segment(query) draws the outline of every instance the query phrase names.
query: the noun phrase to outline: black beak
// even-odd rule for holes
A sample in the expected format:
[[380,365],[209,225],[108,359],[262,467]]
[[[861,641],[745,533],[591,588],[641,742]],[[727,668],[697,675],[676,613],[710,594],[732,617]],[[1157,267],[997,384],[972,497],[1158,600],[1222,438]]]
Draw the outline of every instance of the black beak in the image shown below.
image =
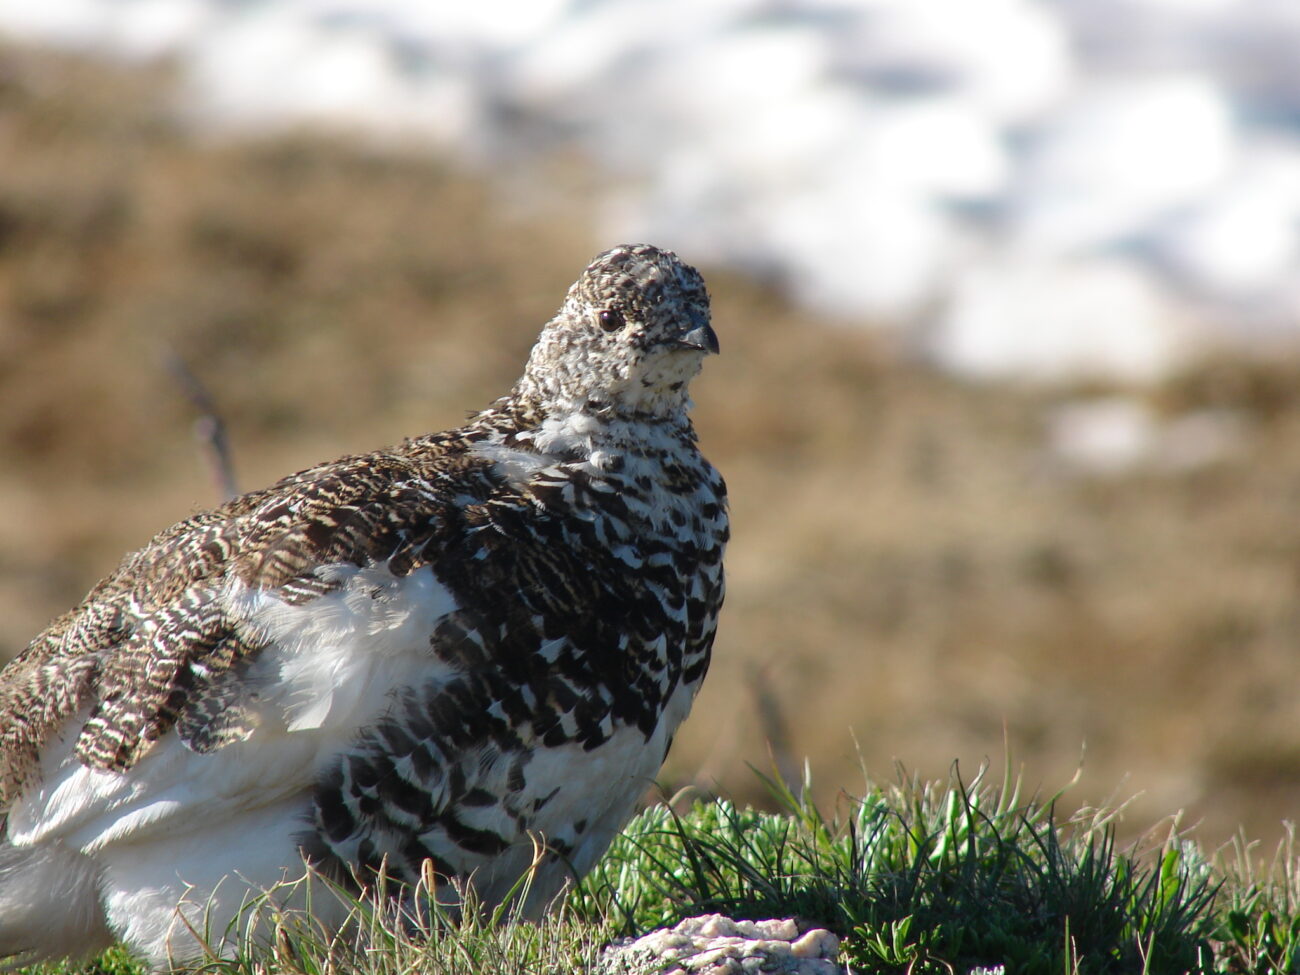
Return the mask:
[[677,340],[678,344],[682,347],[714,354],[718,354],[720,350],[718,339],[710,324],[706,322],[682,334]]

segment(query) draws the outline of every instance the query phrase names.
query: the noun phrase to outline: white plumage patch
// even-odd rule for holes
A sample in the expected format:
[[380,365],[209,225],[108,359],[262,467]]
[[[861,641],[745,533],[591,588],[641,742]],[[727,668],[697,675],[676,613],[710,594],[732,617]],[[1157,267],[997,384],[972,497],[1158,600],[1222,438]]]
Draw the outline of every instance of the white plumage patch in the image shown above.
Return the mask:
[[233,584],[228,598],[231,614],[247,620],[269,643],[248,681],[259,689],[257,736],[200,756],[171,734],[161,741],[127,775],[86,767],[76,760],[71,746],[85,715],[76,718],[59,744],[46,750],[40,783],[22,795],[10,812],[9,836],[18,846],[69,851],[60,859],[50,852],[32,860],[41,865],[52,859],[74,887],[94,874],[113,927],[157,964],[177,950],[191,958],[195,945],[175,912],[182,901],[188,922],[221,933],[253,894],[301,875],[304,867],[296,838],[309,824],[311,790],[323,766],[390,707],[392,690],[436,678],[448,669],[434,659],[427,642],[435,621],[454,608],[454,600],[427,568],[398,578],[384,568],[331,567],[324,575],[343,586],[306,607],[287,604],[274,595]]
[[265,643],[275,649],[260,660],[256,680],[267,682],[266,694],[283,713],[289,732],[334,725],[353,729],[372,718],[393,688],[417,674],[426,680],[439,678],[438,666],[429,648],[429,638],[437,622],[456,608],[455,598],[427,567],[403,576],[395,576],[383,565],[360,568],[349,564],[318,568],[317,576],[340,587],[306,604],[289,604],[272,591],[252,589],[233,581],[226,598],[231,617],[246,621],[256,643]]
[[[104,850],[97,858],[102,867],[103,898],[108,922],[154,966],[204,955],[203,946],[225,956],[233,954],[247,929],[265,931],[274,907],[303,909],[310,899],[313,915],[327,925],[338,925],[346,914],[346,907],[326,885],[309,880],[294,837],[303,830],[305,800],[244,811],[225,819],[203,819],[201,828],[154,837],[147,842],[122,842]],[[263,895],[270,893],[272,905],[261,906]]]
[[382,567],[363,570],[350,566],[329,570],[344,586],[305,607],[287,604],[273,594],[232,584],[229,609],[270,641],[246,682],[259,693],[254,705],[259,735],[249,741],[232,743],[207,755],[195,755],[174,734],[163,739],[127,775],[83,766],[73,754],[76,730],[85,722],[82,714],[69,723],[68,732],[44,752],[39,783],[22,795],[11,810],[9,832],[14,843],[33,844],[59,837],[78,849],[96,850],[120,840],[164,835],[223,820],[251,806],[272,805],[288,797],[301,802],[325,763],[390,706],[392,690],[446,677],[448,668],[434,658],[427,643],[435,621],[454,607],[454,600],[428,569],[398,578]]
[[58,842],[34,847],[0,847],[0,941],[15,957],[4,959],[4,963],[22,964],[42,958],[72,953],[79,956],[88,955],[108,947],[115,940],[107,925],[99,897],[102,866],[96,861]]

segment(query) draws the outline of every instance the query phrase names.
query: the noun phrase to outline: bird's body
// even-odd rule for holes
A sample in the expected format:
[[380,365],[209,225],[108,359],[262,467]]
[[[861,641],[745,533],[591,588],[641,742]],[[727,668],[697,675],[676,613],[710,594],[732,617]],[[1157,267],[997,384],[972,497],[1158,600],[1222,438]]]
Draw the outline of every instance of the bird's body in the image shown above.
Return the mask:
[[217,942],[250,894],[303,874],[303,860],[340,883],[364,882],[376,870],[409,884],[431,869],[448,895],[453,881],[470,882],[484,902],[500,902],[534,861],[534,837],[547,844],[524,908],[534,914],[600,855],[658,769],[706,671],[723,590],[721,557],[728,533],[724,482],[696,449],[686,388],[706,352],[717,350],[699,274],[668,253],[639,244],[601,254],[570,291],[511,393],[459,429],[310,469],[165,530],[42,634],[0,676],[0,811],[7,811],[7,835],[0,847],[0,954],[23,959],[88,953],[119,937],[157,964],[198,954],[192,928]]

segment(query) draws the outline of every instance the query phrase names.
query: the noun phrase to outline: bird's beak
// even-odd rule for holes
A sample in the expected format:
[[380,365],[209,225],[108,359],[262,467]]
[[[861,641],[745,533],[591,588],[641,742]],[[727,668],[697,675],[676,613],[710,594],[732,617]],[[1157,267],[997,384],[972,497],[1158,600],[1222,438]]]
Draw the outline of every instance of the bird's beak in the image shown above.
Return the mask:
[[719,353],[720,349],[717,336],[709,323],[705,322],[683,333],[677,340],[679,347],[691,349],[713,354]]

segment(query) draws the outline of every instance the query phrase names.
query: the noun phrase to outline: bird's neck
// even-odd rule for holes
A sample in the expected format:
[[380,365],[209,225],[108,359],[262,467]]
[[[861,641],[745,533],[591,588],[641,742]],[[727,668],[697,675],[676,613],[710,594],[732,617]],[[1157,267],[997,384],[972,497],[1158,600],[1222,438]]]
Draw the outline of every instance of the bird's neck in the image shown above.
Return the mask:
[[508,396],[476,419],[487,442],[512,451],[522,451],[550,462],[585,465],[608,471],[620,466],[629,458],[661,458],[666,455],[695,449],[696,435],[685,409],[668,415],[650,414],[600,404],[566,408],[555,404],[540,406]]
[[601,422],[615,423],[622,421],[631,424],[651,422],[688,423],[687,415],[693,404],[688,394],[686,381],[674,378],[669,382],[630,380],[607,388],[597,395],[576,391],[542,390],[524,378],[514,388],[509,396],[495,404],[494,409],[506,408],[514,415],[527,418],[535,424],[547,418],[591,417]]

